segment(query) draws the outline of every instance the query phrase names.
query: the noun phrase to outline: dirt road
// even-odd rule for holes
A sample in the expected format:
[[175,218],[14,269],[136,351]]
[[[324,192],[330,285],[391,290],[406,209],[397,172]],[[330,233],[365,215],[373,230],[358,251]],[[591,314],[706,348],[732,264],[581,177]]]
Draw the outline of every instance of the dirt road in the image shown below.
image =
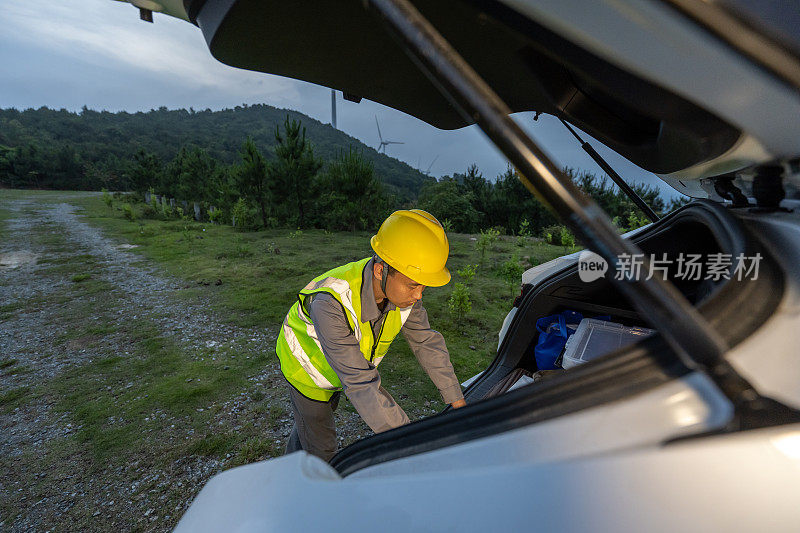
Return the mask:
[[[272,359],[245,367],[258,369],[246,376],[247,387],[212,406],[192,410],[193,417],[166,409],[147,413],[134,423],[111,416],[93,433],[87,433],[88,415],[76,416],[83,406],[74,397],[76,378],[86,367],[98,375],[97,364],[107,360],[117,369],[136,356],[137,329],[142,320],[155,329],[160,343],[173,344],[181,357],[212,361],[225,355],[220,347],[249,360],[274,351],[275,329],[234,327],[209,311],[205,303],[183,294],[187,281],[171,278],[125,243],[115,242],[87,223],[65,195],[3,198],[0,190],[0,211],[6,218],[0,244],[0,440],[0,531],[97,530],[170,530],[209,476],[235,463],[231,453],[216,455],[203,448],[209,441],[187,448],[201,430],[213,435],[234,435],[245,427],[260,439],[245,460],[262,459],[280,453],[291,422],[279,370]],[[109,458],[92,452],[92,443],[132,429],[142,433],[142,440],[129,440],[141,448]],[[140,386],[136,373],[120,376],[109,371],[107,382],[96,380],[97,388],[106,387],[111,402],[126,397],[116,390]]]

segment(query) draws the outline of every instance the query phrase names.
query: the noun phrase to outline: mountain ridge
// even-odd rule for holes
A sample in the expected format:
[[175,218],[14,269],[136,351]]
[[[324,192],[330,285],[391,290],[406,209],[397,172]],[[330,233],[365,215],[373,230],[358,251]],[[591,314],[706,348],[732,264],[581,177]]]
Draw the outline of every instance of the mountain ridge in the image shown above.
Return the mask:
[[35,145],[55,157],[113,170],[119,160],[129,160],[140,148],[153,153],[164,163],[169,162],[182,146],[197,146],[207,151],[210,156],[225,164],[231,164],[239,161],[239,151],[245,139],[250,136],[268,160],[274,157],[276,126],[282,130],[285,119],[301,121],[317,156],[326,163],[351,148],[361,151],[364,157],[373,163],[377,177],[402,199],[414,199],[423,185],[435,180],[405,163],[381,153],[344,132],[295,110],[277,108],[266,104],[244,105],[219,110],[169,109],[163,106],[149,111],[95,111],[84,106],[80,112],[44,107],[21,110],[13,108],[0,109],[0,144],[12,149]]

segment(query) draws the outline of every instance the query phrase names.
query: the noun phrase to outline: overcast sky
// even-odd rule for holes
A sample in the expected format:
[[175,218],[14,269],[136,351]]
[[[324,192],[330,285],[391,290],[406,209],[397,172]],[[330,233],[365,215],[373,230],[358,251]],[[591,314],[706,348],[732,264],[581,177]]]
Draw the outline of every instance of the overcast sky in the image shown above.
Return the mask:
[[[295,109],[323,122],[331,122],[330,89],[299,81],[231,68],[212,59],[199,29],[189,23],[156,13],[154,25],[139,20],[138,10],[129,4],[110,0],[3,0],[0,16],[0,107],[31,108],[44,106],[78,111],[84,105],[92,109],[142,111],[163,106],[170,108],[221,109],[238,105],[263,103],[282,108]],[[338,93],[337,127],[375,148],[379,141],[374,117],[379,119],[384,139],[406,143],[388,146],[386,153],[424,171],[430,166],[430,175],[439,176],[463,171],[475,162],[486,177],[493,178],[505,170],[508,163],[475,126],[453,131],[440,130],[398,111],[363,99],[359,104],[343,101]],[[598,168],[557,120],[544,116],[534,123],[531,113],[521,113],[514,117],[559,164],[600,174]],[[628,182],[662,183],[653,176],[637,167],[595,141],[594,146]],[[673,194],[672,188],[662,186],[665,195]]]

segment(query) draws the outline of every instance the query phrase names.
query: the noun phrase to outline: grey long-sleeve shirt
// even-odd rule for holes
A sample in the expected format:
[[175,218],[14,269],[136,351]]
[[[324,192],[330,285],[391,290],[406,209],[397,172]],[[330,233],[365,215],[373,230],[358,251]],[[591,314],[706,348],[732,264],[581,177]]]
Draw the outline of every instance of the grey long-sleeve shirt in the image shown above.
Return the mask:
[[[309,313],[327,361],[340,379],[346,394],[364,421],[377,433],[400,426],[409,422],[408,416],[381,385],[381,379],[376,367],[362,355],[359,344],[351,330],[341,306],[333,296],[325,293],[315,294],[309,306]],[[452,403],[463,398],[460,384],[453,370],[443,336],[438,332],[431,329],[426,311],[420,302],[416,302],[401,330],[417,359],[438,389],[445,403]],[[378,309],[372,289],[372,260],[365,267],[361,298],[361,320],[370,323],[376,336],[387,312],[396,307],[388,301],[383,311]]]

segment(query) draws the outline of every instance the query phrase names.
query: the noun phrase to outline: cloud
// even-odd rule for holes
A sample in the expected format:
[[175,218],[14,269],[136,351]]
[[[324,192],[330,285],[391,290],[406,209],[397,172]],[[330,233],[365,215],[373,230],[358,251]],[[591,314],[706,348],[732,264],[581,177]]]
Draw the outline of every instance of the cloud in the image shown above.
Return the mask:
[[169,17],[156,15],[156,24],[148,24],[139,20],[135,9],[130,4],[96,0],[90,3],[67,0],[56,3],[39,0],[26,1],[6,0],[0,19],[6,33],[5,38],[37,47],[55,55],[63,55],[101,67],[139,72],[144,76],[157,76],[165,80],[210,90],[231,92],[243,98],[258,96],[285,103],[297,101],[297,86],[285,78],[235,69],[217,62],[209,53],[200,30],[189,23]]

